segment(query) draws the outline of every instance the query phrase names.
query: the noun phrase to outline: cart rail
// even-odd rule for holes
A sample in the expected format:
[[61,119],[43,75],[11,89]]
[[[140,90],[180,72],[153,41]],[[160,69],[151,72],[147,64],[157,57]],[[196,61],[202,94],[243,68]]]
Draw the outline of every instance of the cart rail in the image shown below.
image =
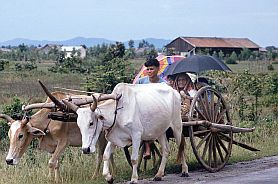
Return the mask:
[[222,130],[226,131],[230,131],[234,133],[248,132],[252,132],[256,129],[254,127],[252,128],[243,128],[232,126],[233,125],[221,124],[213,123],[206,120],[200,120],[198,121],[194,121],[182,122],[183,126],[194,126],[201,125],[206,126],[211,128],[215,128],[224,131]]

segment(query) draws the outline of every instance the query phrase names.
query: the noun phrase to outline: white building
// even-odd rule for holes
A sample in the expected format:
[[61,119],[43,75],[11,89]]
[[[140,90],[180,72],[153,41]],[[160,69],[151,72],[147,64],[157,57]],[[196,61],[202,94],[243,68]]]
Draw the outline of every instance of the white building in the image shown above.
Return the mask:
[[65,52],[65,56],[66,58],[71,57],[71,56],[73,53],[74,50],[75,52],[74,56],[79,56],[81,58],[85,58],[86,56],[86,49],[82,46],[62,46],[61,49],[61,51]]

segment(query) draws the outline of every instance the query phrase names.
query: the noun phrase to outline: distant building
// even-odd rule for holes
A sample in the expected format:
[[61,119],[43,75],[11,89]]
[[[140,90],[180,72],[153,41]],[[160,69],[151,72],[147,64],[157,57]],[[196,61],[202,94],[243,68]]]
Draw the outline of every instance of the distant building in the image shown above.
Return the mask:
[[267,52],[267,49],[262,47],[260,47],[259,50],[260,52],[265,53]]
[[52,50],[56,49],[59,50],[61,49],[61,45],[49,44],[44,45],[46,46],[40,47],[38,49],[39,51],[45,54],[47,54]]
[[0,51],[3,52],[11,52],[13,50],[6,48],[0,48]]
[[81,58],[85,58],[86,56],[86,49],[82,46],[62,46],[61,49],[61,51],[65,52],[65,56],[66,58],[71,57],[74,52],[74,56],[79,56]]
[[217,52],[222,51],[225,55],[230,54],[233,52],[240,54],[240,53],[244,47],[245,48],[252,50],[250,51],[259,51],[260,46],[253,42],[247,38],[228,38],[208,37],[178,37],[165,46],[167,50],[172,50],[175,54],[179,54],[184,56],[189,55],[195,54],[197,52],[203,50],[208,50],[211,55],[215,50]]
[[148,50],[145,48],[135,48],[135,54],[138,55],[142,55]]

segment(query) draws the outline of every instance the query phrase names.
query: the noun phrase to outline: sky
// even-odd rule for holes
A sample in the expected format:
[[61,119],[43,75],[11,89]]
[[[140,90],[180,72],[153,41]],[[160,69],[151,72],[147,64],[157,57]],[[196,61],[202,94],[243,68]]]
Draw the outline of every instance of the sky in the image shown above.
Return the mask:
[[89,38],[104,38],[116,41],[124,41],[151,38],[174,39],[180,36],[196,36],[238,38],[248,38],[263,47],[273,45],[278,47],[278,0],[23,0],[0,0],[0,42],[10,40],[16,38],[23,38],[37,40],[43,40],[60,41],[70,39],[79,36]]

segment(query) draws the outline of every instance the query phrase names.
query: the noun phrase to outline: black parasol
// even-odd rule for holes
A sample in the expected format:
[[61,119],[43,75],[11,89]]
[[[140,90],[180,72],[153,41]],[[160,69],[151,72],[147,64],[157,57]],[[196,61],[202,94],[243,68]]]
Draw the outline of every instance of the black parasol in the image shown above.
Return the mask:
[[177,62],[176,62],[168,67],[168,68],[165,72],[165,76],[168,75],[172,75],[185,72],[199,73],[204,71],[213,70],[231,71],[231,70],[224,62],[217,58],[212,56],[204,55],[195,55],[182,59],[181,61]]

